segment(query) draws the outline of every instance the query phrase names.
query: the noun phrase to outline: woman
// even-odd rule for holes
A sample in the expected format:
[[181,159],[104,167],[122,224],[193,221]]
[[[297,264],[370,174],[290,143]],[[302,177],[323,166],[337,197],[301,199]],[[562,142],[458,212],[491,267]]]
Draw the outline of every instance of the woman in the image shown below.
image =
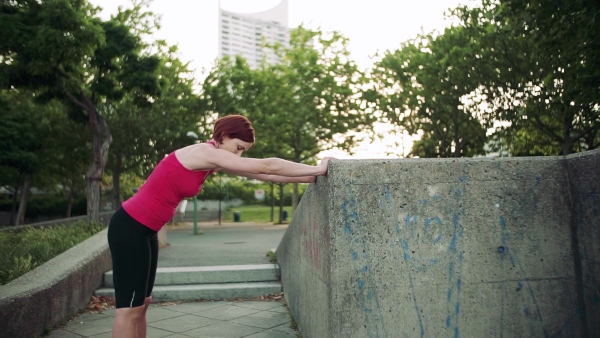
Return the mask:
[[108,238],[113,264],[113,276],[117,309],[113,329],[113,337],[146,337],[146,311],[151,302],[151,295],[157,267],[158,251],[157,232],[174,216],[178,203],[186,197],[193,197],[200,191],[207,176],[216,171],[222,171],[255,179],[284,183],[307,183],[314,182],[317,176],[326,175],[329,158],[325,158],[318,166],[311,166],[274,158],[261,159],[241,158],[242,153],[251,148],[254,142],[254,132],[251,122],[243,115],[229,115],[217,120],[215,124],[212,139],[206,143],[192,145],[176,150],[163,159],[155,168],[145,183],[134,196],[123,203],[121,208],[113,215],[109,225]]

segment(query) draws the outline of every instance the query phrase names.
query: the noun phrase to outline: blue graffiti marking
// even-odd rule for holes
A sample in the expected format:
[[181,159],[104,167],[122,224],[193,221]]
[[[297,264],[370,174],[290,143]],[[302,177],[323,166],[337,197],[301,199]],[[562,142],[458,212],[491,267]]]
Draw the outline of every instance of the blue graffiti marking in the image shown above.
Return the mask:
[[353,260],[357,260],[358,258],[358,254],[356,252],[352,252],[352,256]]
[[369,291],[369,292],[367,296],[368,299],[370,300],[374,298],[375,298],[376,294],[377,293],[373,290]]
[[465,182],[468,178],[468,176],[466,175],[462,175],[459,179],[460,182]]
[[427,199],[423,199],[422,201],[423,205],[427,205],[428,204],[428,200]]
[[359,290],[360,288],[361,290],[364,288],[365,282],[363,280],[359,280],[358,283]]
[[365,266],[361,269],[362,273],[367,273],[368,269],[368,268],[369,267]]
[[344,230],[346,234],[350,234],[351,232],[351,227],[349,225],[345,225]]

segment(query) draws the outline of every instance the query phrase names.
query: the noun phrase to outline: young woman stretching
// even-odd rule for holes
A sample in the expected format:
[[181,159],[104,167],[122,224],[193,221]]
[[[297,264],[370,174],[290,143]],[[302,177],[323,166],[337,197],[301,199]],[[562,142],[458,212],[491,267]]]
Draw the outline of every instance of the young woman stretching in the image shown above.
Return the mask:
[[242,115],[230,115],[218,119],[215,124],[212,138],[209,142],[191,145],[172,152],[157,165],[145,183],[134,196],[123,203],[121,208],[115,212],[110,222],[108,230],[108,239],[113,265],[113,274],[116,302],[116,312],[112,337],[146,337],[146,312],[151,302],[151,296],[157,268],[158,250],[157,232],[173,217],[181,200],[198,194],[207,176],[216,170],[260,180],[284,183],[307,183],[314,182],[317,176],[326,175],[329,158],[325,158],[317,167],[296,163],[277,158],[256,159],[240,157],[243,152],[250,149],[255,140],[254,130],[250,121]]

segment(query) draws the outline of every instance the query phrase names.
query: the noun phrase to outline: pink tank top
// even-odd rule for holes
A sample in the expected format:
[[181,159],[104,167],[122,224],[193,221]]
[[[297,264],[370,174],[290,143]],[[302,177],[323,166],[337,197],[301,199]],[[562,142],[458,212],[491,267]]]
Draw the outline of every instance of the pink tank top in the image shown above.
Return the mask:
[[178,205],[183,199],[195,196],[199,193],[205,180],[213,171],[190,170],[184,167],[175,156],[175,152],[172,152],[157,165],[146,181],[134,195],[121,205],[129,215],[142,224],[156,231],[158,231],[174,216]]

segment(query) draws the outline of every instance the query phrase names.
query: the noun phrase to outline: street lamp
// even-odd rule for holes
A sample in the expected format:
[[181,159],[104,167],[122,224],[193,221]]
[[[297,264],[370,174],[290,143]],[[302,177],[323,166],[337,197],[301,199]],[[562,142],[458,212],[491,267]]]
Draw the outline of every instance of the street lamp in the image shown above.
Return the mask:
[[[197,209],[197,196],[196,194],[193,198],[193,210],[194,208],[193,217],[193,234],[196,235],[198,234]],[[194,139],[194,143],[198,141],[198,136],[195,132],[191,131],[188,131],[186,135],[186,136],[191,138]]]

